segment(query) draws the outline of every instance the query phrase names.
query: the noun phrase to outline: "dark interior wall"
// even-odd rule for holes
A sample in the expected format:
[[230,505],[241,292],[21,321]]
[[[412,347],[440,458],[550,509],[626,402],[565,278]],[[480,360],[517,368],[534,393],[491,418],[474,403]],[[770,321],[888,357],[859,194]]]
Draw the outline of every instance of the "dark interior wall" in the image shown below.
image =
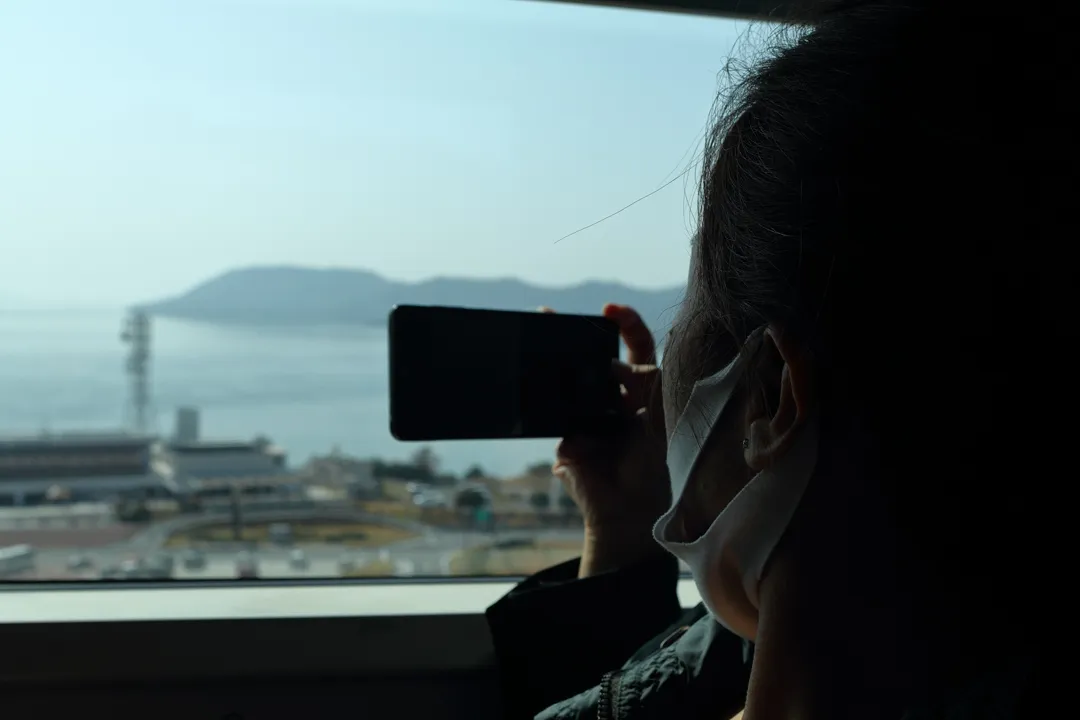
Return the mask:
[[786,2],[782,0],[553,0],[551,1],[604,6],[715,15],[761,19],[768,18],[777,19],[783,17],[795,2]]

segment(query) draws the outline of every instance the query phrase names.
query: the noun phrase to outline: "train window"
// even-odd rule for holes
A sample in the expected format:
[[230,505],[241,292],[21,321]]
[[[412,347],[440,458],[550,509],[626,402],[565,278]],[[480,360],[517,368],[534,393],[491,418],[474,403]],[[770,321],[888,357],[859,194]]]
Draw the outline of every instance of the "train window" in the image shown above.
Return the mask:
[[4,99],[0,152],[0,230],[5,249],[0,274],[0,582],[182,580],[404,578],[523,575],[577,554],[582,534],[581,516],[550,471],[554,441],[460,442],[418,447],[393,441],[387,429],[386,313],[396,303],[422,302],[592,312],[608,301],[631,303],[661,332],[685,278],[689,196],[717,79],[743,27],[736,20],[546,3],[374,1],[194,0],[6,0],[0,7],[0,92]]

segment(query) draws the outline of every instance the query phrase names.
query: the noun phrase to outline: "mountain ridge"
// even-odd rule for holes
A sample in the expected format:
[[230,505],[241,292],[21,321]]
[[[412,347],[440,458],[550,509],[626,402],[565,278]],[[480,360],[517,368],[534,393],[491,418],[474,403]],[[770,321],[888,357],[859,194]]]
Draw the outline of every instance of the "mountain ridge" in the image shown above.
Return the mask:
[[315,268],[276,265],[239,268],[217,275],[176,296],[134,306],[153,316],[175,318],[218,324],[273,325],[313,324],[341,324],[384,325],[394,305],[442,305],[528,311],[545,304],[560,312],[597,314],[605,302],[614,302],[634,306],[655,331],[667,326],[683,294],[682,286],[653,290],[635,288],[613,281],[588,281],[560,287],[545,287],[510,277],[474,279],[443,276],[415,282],[394,281],[365,269]]

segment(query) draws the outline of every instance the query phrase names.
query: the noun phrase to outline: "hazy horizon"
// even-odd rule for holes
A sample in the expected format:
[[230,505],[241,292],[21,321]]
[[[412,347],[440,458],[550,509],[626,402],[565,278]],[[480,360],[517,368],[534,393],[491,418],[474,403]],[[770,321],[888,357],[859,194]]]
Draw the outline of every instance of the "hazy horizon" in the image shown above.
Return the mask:
[[512,276],[484,276],[435,275],[417,280],[394,278],[366,268],[340,267],[325,267],[294,265],[251,265],[228,270],[184,288],[155,297],[135,299],[122,303],[89,304],[85,303],[61,304],[50,304],[46,302],[27,302],[18,298],[0,294],[0,311],[39,312],[88,312],[125,311],[139,305],[179,297],[205,283],[237,271],[260,269],[277,269],[372,273],[392,282],[413,285],[439,280],[472,281],[484,282],[499,281],[518,281],[537,287],[555,290],[564,290],[591,284],[609,284],[627,287],[636,290],[662,291],[682,287],[683,283],[676,283],[658,288],[644,288],[615,279],[589,278],[567,283],[557,283],[533,282]]
[[[439,277],[510,278],[557,288],[594,280],[654,290],[685,283],[697,157],[721,73],[745,24],[729,20],[570,5],[492,0],[451,3],[396,0],[8,0],[0,5],[0,90],[6,101],[0,132],[0,233],[6,248],[0,271],[0,308],[112,308],[173,296],[231,270],[255,265],[368,269],[403,283]],[[656,191],[620,214],[562,241],[557,240]]]

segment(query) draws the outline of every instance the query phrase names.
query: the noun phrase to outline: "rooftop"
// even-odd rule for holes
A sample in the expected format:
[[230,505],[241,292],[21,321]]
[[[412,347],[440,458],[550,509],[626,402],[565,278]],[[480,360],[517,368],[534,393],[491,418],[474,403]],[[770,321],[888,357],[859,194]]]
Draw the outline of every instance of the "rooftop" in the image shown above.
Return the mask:
[[202,489],[241,487],[274,486],[298,484],[299,479],[295,474],[289,473],[269,475],[265,474],[255,475],[223,475],[219,474],[212,477],[200,477],[189,480],[187,484],[192,487]]
[[261,452],[273,454],[284,452],[275,446],[254,441],[203,441],[182,443],[173,441],[168,443],[167,447],[170,452],[178,454],[206,454],[244,452]]
[[153,436],[140,435],[119,432],[115,433],[77,433],[43,434],[36,436],[14,436],[0,437],[0,454],[28,452],[78,452],[114,449],[144,449],[156,441]]
[[251,442],[227,441],[200,441],[196,442],[169,442],[167,446],[168,450],[175,453],[214,453],[237,452],[246,452],[256,450],[257,446]]

